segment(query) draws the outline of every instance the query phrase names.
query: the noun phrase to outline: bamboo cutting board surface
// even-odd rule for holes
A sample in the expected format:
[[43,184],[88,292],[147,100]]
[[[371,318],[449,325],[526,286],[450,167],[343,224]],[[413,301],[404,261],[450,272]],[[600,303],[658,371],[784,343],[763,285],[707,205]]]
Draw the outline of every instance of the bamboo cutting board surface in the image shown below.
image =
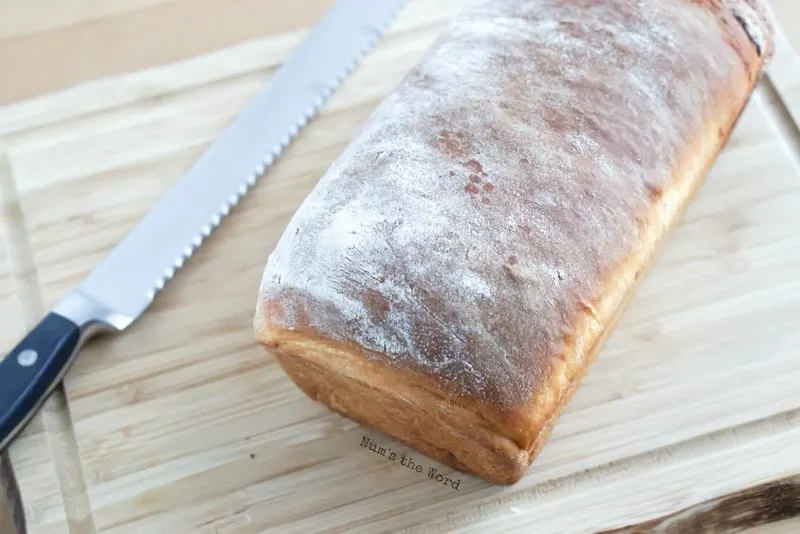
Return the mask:
[[[84,349],[64,383],[10,451],[31,533],[195,533],[440,531],[649,532],[658,526],[680,532],[707,523],[722,531],[800,516],[800,278],[800,136],[793,118],[800,119],[799,23],[782,27],[780,52],[698,195],[527,476],[514,487],[495,487],[442,466],[305,398],[254,340],[251,321],[264,262],[293,212],[381,100],[404,77],[463,0],[412,0],[383,41],[138,322],[121,336],[98,339]],[[232,2],[233,15],[210,0],[197,9],[198,20],[239,16],[244,21],[237,33],[223,29],[203,45],[183,40],[156,59],[155,46],[140,39],[143,50],[125,47],[146,12],[174,28],[184,0],[125,0],[110,16],[99,3],[86,0],[80,13],[57,9],[50,23],[17,11],[17,25],[0,25],[0,65],[20,68],[22,45],[63,46],[97,56],[94,63],[55,79],[56,73],[26,74],[28,82],[9,83],[0,117],[0,135],[8,157],[0,158],[0,321],[0,349],[5,352],[122,237],[207,146],[307,32],[329,2],[300,2],[291,14],[282,3]],[[106,16],[116,31],[108,47],[128,51],[121,65],[63,35],[67,28],[102,23]],[[365,437],[398,455],[395,461],[360,446]],[[457,482],[455,489],[426,477],[431,466]],[[774,3],[783,22],[798,12],[792,2]],[[773,524],[774,531],[796,532],[798,523]],[[401,454],[408,455],[423,473],[400,465]],[[251,22],[259,8],[267,30]],[[152,39],[157,42],[164,26],[152,25]],[[14,35],[28,23],[31,35]]]

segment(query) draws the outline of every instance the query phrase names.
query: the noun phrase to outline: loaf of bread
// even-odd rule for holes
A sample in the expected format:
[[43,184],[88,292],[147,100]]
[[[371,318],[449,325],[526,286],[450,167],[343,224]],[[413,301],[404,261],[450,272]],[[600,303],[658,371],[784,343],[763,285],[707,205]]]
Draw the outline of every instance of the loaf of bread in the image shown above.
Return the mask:
[[720,151],[773,52],[769,11],[757,0],[477,0],[466,5],[400,86],[378,106],[370,120],[325,174],[295,214],[266,264],[253,325],[259,342],[276,356],[285,372],[308,396],[439,461],[497,484],[512,484],[525,474],[615,323],[639,281]]

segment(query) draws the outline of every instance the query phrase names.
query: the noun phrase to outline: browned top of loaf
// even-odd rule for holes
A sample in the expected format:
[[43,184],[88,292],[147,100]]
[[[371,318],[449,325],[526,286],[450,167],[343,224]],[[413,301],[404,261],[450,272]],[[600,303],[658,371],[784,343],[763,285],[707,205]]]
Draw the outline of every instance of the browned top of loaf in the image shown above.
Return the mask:
[[[472,4],[450,26],[404,83],[380,105],[356,139],[329,169],[291,221],[266,267],[260,294],[271,310],[265,319],[271,327],[293,329],[310,325],[322,337],[361,344],[369,356],[431,375],[450,391],[506,407],[526,402],[551,360],[559,356],[579,310],[599,298],[611,269],[635,244],[638,220],[645,218],[691,140],[701,132],[703,119],[744,72],[755,73],[759,66],[742,64],[752,55],[752,44],[730,9],[749,11],[750,2],[734,0],[483,0]],[[769,27],[756,26],[763,49]]]

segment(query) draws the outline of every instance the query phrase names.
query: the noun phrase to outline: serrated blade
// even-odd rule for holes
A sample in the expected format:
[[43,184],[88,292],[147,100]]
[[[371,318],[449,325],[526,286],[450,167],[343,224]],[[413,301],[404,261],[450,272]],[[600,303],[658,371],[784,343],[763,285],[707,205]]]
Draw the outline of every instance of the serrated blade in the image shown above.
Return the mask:
[[150,304],[154,297],[248,191],[370,49],[398,14],[406,0],[338,0],[328,11],[263,88],[179,181],[151,209],[130,233],[126,235],[76,288],[82,297],[90,299],[107,310],[108,321],[121,330],[137,318]]

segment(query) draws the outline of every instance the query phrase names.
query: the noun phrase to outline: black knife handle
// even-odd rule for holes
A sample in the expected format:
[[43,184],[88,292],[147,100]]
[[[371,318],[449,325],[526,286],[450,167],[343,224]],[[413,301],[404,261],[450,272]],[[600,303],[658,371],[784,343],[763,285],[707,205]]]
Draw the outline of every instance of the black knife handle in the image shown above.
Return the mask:
[[50,312],[0,363],[0,453],[4,450],[14,436],[18,434],[60,381],[71,362],[79,345],[81,333],[78,325],[56,313]]

